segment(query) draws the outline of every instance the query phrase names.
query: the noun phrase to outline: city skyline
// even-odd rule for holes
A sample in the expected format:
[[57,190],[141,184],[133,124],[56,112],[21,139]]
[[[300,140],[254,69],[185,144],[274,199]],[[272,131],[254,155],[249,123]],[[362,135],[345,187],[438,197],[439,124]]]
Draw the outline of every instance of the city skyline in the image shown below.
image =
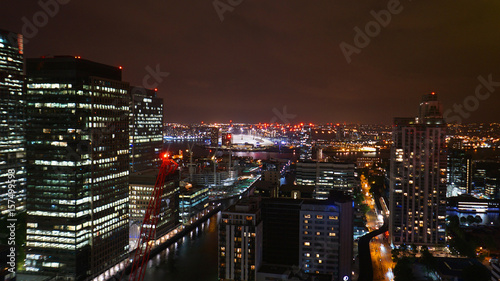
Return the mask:
[[[414,111],[420,96],[434,91],[439,94],[446,110],[452,110],[451,116],[459,116],[462,122],[490,122],[499,118],[493,106],[500,101],[494,91],[499,80],[495,71],[500,59],[494,52],[500,43],[489,31],[500,20],[494,16],[499,7],[496,3],[476,3],[454,2],[454,13],[449,13],[447,4],[403,1],[390,1],[382,3],[340,3],[318,2],[314,6],[291,0],[285,4],[241,1],[233,1],[234,7],[221,0],[203,3],[161,3],[153,0],[138,6],[129,2],[108,2],[99,4],[99,9],[88,3],[55,0],[31,4],[11,2],[8,8],[0,10],[2,28],[25,34],[25,58],[55,55],[77,55],[90,60],[123,67],[124,81],[148,88],[158,88],[159,96],[165,100],[165,121],[189,123],[200,122],[283,122],[283,118],[291,122],[380,123],[389,124],[394,116],[404,116]],[[358,27],[369,39],[365,46],[356,43]],[[469,105],[463,114],[458,114],[454,105]],[[479,95],[485,99],[473,99],[480,84],[484,86]],[[304,107],[304,96],[312,101]],[[90,29],[95,30],[90,37],[85,34]],[[53,44],[63,38],[65,44]],[[373,30],[366,32],[366,26],[372,26]],[[487,96],[484,87],[492,94]]]
[[495,106],[500,104],[499,41],[491,30],[500,25],[500,3],[485,1],[428,2],[407,0],[336,2],[213,0],[199,2],[146,0],[141,2],[109,0],[105,1],[38,0],[25,3],[10,0],[0,12],[0,164],[0,275],[2,280],[79,281],[131,280],[224,281],[300,280],[305,281],[418,281],[430,280],[500,281],[500,113]]

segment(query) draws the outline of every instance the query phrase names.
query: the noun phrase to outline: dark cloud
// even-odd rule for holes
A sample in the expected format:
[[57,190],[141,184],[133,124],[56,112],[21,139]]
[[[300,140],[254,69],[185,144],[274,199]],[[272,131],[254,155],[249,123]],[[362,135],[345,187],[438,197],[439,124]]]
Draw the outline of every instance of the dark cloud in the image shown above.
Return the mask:
[[[392,16],[389,25],[382,29],[359,54],[353,54],[351,64],[347,62],[339,47],[341,41],[353,45],[354,27],[364,28],[373,18],[370,12],[387,8],[388,1],[349,1],[245,0],[231,12],[226,12],[222,23],[211,1],[167,1],[163,0],[127,1],[78,1],[74,0],[60,7],[60,11],[47,22],[26,45],[26,57],[46,55],[73,54],[92,60],[124,67],[124,80],[140,86],[148,65],[153,68],[157,65],[171,74],[157,87],[166,104],[166,121],[193,122],[229,121],[265,122],[274,118],[273,107],[282,110],[286,105],[288,113],[298,115],[291,121],[389,123],[393,117],[415,115],[421,95],[433,91],[437,92],[447,109],[473,93],[478,82],[477,77],[492,74],[495,81],[500,81],[500,37],[498,33],[500,25],[500,3],[495,1],[401,1],[402,12]],[[22,32],[23,16],[30,20],[41,8],[37,1],[5,0],[0,5],[0,28]],[[480,108],[465,121],[498,121],[499,114],[496,108],[500,101],[500,87],[489,99],[480,103]],[[40,0],[45,3],[57,0]]]

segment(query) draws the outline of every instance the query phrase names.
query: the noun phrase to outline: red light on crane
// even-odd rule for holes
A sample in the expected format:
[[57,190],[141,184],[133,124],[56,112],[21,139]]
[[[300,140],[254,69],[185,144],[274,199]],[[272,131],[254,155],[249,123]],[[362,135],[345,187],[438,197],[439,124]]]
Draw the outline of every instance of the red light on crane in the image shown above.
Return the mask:
[[117,67],[121,70],[124,68],[121,66]]

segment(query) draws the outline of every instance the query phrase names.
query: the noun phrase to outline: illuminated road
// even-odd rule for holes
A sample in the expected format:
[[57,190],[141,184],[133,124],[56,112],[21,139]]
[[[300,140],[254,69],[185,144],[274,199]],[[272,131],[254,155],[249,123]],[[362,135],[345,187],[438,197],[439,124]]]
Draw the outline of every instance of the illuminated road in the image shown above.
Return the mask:
[[[384,239],[384,235],[382,234],[373,238],[370,243],[370,253],[372,258],[373,274],[373,281],[392,281],[393,279],[392,268],[396,265],[392,262],[391,253],[391,249],[388,242]],[[364,176],[361,176],[361,183],[363,192],[365,195],[365,202],[371,209],[367,216],[367,228],[371,231],[379,229],[383,223],[383,219],[381,216],[377,216],[376,205],[373,196],[369,193],[370,185]]]
[[372,258],[372,262],[374,271],[374,281],[389,281],[393,280],[392,269],[394,265],[391,258],[391,249],[388,244],[388,243],[382,240],[383,235],[379,235],[373,239],[370,243],[370,249]]

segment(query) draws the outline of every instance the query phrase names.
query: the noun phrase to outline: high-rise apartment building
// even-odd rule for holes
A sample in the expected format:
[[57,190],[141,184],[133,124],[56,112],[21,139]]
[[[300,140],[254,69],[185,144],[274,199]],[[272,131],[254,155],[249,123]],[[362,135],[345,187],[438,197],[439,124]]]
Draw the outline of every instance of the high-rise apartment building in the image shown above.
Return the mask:
[[24,87],[23,63],[23,39],[22,35],[0,29],[0,118],[1,116],[0,134],[0,210],[3,215],[9,212],[8,207],[15,201],[16,210],[20,210],[24,209],[26,176],[25,165],[25,144],[24,125],[25,121],[24,108],[25,104],[23,91]]
[[121,70],[117,67],[110,66],[74,57],[27,59],[27,117],[26,130],[27,152],[27,216],[26,271],[62,276],[68,280],[80,280],[95,277],[124,259],[128,253],[128,244],[129,215],[128,204],[129,182],[129,84],[121,81]]
[[390,231],[392,242],[396,245],[409,244],[424,245],[433,245],[445,243],[446,189],[446,173],[447,165],[445,137],[446,126],[442,114],[442,110],[436,94],[432,93],[424,96],[420,105],[419,116],[415,118],[396,118],[394,123],[393,136],[393,144],[391,152],[390,185]]
[[158,168],[161,163],[159,155],[163,147],[163,99],[158,97],[156,89],[147,89],[140,87],[132,87],[130,91],[130,164],[131,172],[135,172]]
[[314,195],[314,199],[326,200],[329,196],[330,191],[334,190],[343,191],[351,194],[356,184],[356,179],[354,174],[355,170],[355,164],[351,163],[317,162],[308,161],[306,162],[298,162],[296,165],[296,179],[297,185],[306,185],[315,186]]
[[335,280],[351,280],[352,274],[353,242],[353,201],[348,196],[340,195],[339,197],[326,200],[304,200],[301,206],[300,213],[299,252],[300,262],[300,266],[307,273],[332,274]]
[[259,198],[244,198],[221,213],[218,236],[219,238],[218,248],[219,280],[256,280],[256,272],[260,266],[262,258],[262,223]]

